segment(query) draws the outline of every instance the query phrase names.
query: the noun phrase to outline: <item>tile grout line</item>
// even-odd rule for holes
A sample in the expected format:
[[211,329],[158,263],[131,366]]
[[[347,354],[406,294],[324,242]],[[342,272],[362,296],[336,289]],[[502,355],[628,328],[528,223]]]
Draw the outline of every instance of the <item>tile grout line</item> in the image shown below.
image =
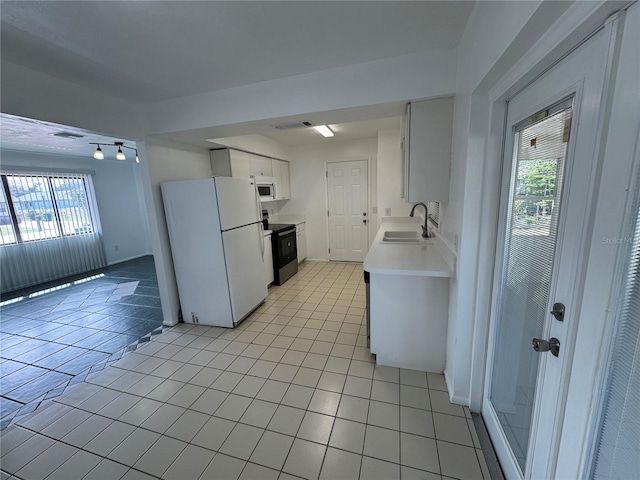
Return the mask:
[[[313,398],[313,394],[317,391],[327,391],[322,389],[318,388],[318,382],[315,382],[315,387],[310,387],[305,385],[301,385],[293,383],[293,379],[302,368],[308,368],[322,373],[328,372],[333,373],[337,372],[331,372],[325,369],[327,362],[331,357],[336,358],[342,358],[349,361],[346,372],[343,374],[338,374],[345,377],[345,380],[350,376],[357,378],[363,378],[368,379],[371,383],[369,390],[369,397],[368,401],[371,402],[371,396],[375,379],[375,371],[373,372],[371,377],[362,377],[358,375],[353,375],[349,375],[349,370],[350,372],[353,361],[357,359],[354,358],[355,352],[355,347],[357,347],[357,342],[356,345],[350,345],[354,350],[352,353],[350,358],[339,357],[335,357],[330,354],[320,354],[311,351],[312,346],[307,350],[295,350],[288,348],[283,348],[285,352],[290,350],[293,351],[300,352],[304,357],[300,363],[296,365],[287,364],[282,362],[282,357],[276,362],[272,362],[278,365],[288,365],[296,368],[296,372],[290,382],[284,382],[288,385],[287,389],[283,395],[280,403],[275,404],[278,406],[283,405],[282,401],[293,384],[305,388],[310,388],[314,391],[310,400],[310,402]],[[313,366],[304,366],[303,364],[312,353],[315,355],[321,355],[327,358],[326,359],[322,368],[318,368]],[[271,379],[270,376],[266,378],[251,374],[248,373],[250,369],[243,373],[239,373],[229,369],[233,362],[230,362],[221,372],[237,373],[238,375],[242,375],[244,378],[249,377],[254,378],[258,378],[264,380],[263,385],[269,380]],[[138,372],[134,369],[146,360],[142,360],[142,361],[135,365],[131,367],[123,368],[113,366],[116,368],[123,370],[124,373],[105,386],[93,384],[98,386],[102,389],[105,388],[109,388],[110,384],[115,382],[121,377],[129,372],[136,373]],[[261,344],[253,344],[253,342],[249,342],[251,343],[247,343],[247,347],[237,353],[231,355],[237,359],[242,358],[252,359],[253,361],[252,366],[262,360],[260,357],[256,358],[255,357],[243,356],[242,353],[251,345],[259,345]],[[326,457],[326,452],[329,447],[329,443],[334,429],[336,420],[342,417],[337,417],[337,409],[335,415],[328,415],[333,418],[333,423],[331,431],[329,435],[329,438],[326,445],[319,443],[325,447],[325,457],[324,455],[321,465],[321,469]],[[239,395],[251,399],[253,404],[253,400],[258,400],[255,395],[252,397],[233,392],[237,386],[237,385],[230,391],[224,391],[227,397],[232,394],[235,395]],[[266,327],[265,325],[258,334],[263,331],[270,325],[276,325],[280,326],[280,331],[285,328],[287,324],[282,325],[280,324],[274,324],[271,322],[255,322],[258,323],[265,323]],[[156,368],[160,368],[165,362],[172,361],[178,362],[183,364],[183,366],[189,364],[189,361],[185,362],[178,361],[176,360],[172,360],[172,357],[167,358],[162,358],[163,362]],[[338,406],[338,410],[344,395],[350,396],[344,393],[344,384],[339,392],[328,391],[328,392],[335,393],[341,396],[340,402]],[[115,387],[109,389],[120,394],[118,395],[125,393],[130,395],[141,396],[139,395],[130,393],[126,390],[116,390]],[[178,380],[185,385],[196,385],[189,383],[197,374],[193,375],[184,382],[181,380]],[[279,334],[272,334],[276,337],[267,345],[261,345],[268,348],[275,342]],[[306,407],[303,411],[305,416],[308,412],[312,412],[309,410],[310,404],[308,401]],[[213,383],[207,387],[200,385],[204,390],[198,398],[203,394],[207,389],[217,390],[210,387]],[[302,424],[302,420],[295,434],[293,437],[289,436],[295,440],[298,434]],[[210,364],[205,365],[197,365],[201,368],[198,370],[201,371],[205,368],[215,368],[207,366]],[[223,352],[217,352],[209,351],[216,354],[211,361],[215,358],[221,353],[225,353],[226,356],[230,354]],[[201,352],[208,351],[203,348],[192,347],[188,347],[191,348],[197,349]],[[230,342],[236,341],[235,338],[242,333],[236,335],[228,340]],[[258,442],[262,439],[267,428],[263,428],[262,434]],[[176,331],[175,333],[181,333],[181,335],[188,334],[188,329],[187,331],[181,332]],[[305,324],[314,319],[309,317],[304,320],[306,320]],[[314,339],[307,339],[313,342],[317,341],[317,333]],[[338,344],[336,340],[332,342],[328,342],[334,346]],[[397,431],[399,436],[401,433],[401,428],[400,425]],[[149,355],[144,355],[148,358],[154,358],[153,354]],[[364,424],[368,426],[369,415],[369,411],[367,414],[367,423]],[[295,295],[291,300],[287,301],[290,303],[295,301]],[[427,380],[427,392],[431,391]],[[337,301],[334,297],[333,302],[333,306],[335,306]],[[190,344],[181,345],[180,346],[184,348],[189,346]],[[245,424],[239,420],[234,423],[239,424]],[[243,411],[243,415],[244,415],[251,404]],[[399,381],[397,384],[399,388],[403,384]],[[352,299],[357,296],[353,293],[351,304],[354,300]],[[214,337],[209,343],[213,342],[218,337]],[[131,388],[140,382],[136,382],[136,383],[127,388]],[[184,442],[188,445],[196,445],[189,442]],[[164,346],[173,345],[173,343],[168,343]],[[305,337],[300,337],[287,337],[290,338],[303,338]],[[390,402],[384,402],[384,400],[375,400],[377,401],[381,401],[385,403],[389,403]],[[255,451],[256,446],[257,448],[257,443],[253,450],[251,454]],[[291,449],[290,448],[286,458],[288,457],[290,453]],[[174,425],[180,417],[171,424]],[[338,450],[349,452],[348,450],[343,450],[338,448]],[[143,427],[134,425],[135,427],[140,428],[145,428]],[[342,327],[337,334],[338,335],[342,331]],[[362,325],[362,320],[360,323],[354,325]],[[189,406],[185,411],[191,410]],[[361,453],[361,459],[364,455],[365,457],[364,453]],[[277,315],[276,315],[270,320],[274,320]],[[158,378],[170,378],[168,377],[155,377]],[[251,331],[246,329],[242,329],[245,331]],[[398,407],[400,407],[400,403],[398,401]],[[167,404],[166,400],[165,402],[160,403]],[[315,306],[318,308],[317,305],[321,305],[320,303]],[[330,321],[326,319],[322,321]],[[197,399],[192,402],[194,404]],[[116,419],[113,421],[121,421]],[[283,472],[282,468],[279,472]],[[286,308],[286,304],[283,308],[282,309]],[[360,335],[357,332],[356,336]],[[132,370],[127,369],[132,367]],[[345,323],[343,319],[343,326]],[[362,361],[361,358],[357,360]],[[170,425],[167,430],[171,428]],[[175,438],[173,437],[167,436],[170,438]],[[294,318],[293,316],[288,318]],[[277,379],[272,381],[278,381]],[[146,396],[141,398],[147,398]],[[291,408],[297,408],[296,406]],[[191,411],[197,411],[196,409]],[[396,431],[392,429],[388,430]],[[336,446],[331,448],[337,448]],[[362,464],[362,458],[361,460],[361,466]],[[253,463],[252,461],[247,463]],[[246,469],[246,463],[244,467]],[[326,313],[331,313],[329,312],[323,312]],[[303,323],[304,326],[300,328],[305,328]],[[273,347],[276,348],[281,348],[279,347]],[[270,360],[264,360],[267,361],[272,361]],[[356,398],[361,398],[359,397],[353,397]],[[244,341],[240,343],[245,343]],[[174,372],[172,375],[176,374]],[[269,403],[274,403],[273,401]],[[318,413],[317,411],[313,413]],[[385,428],[384,426],[380,428]],[[179,440],[182,442],[184,440]],[[374,456],[370,458],[375,458]],[[246,462],[243,458],[242,460]],[[346,315],[346,313],[342,315]],[[143,356],[144,354],[141,352]],[[210,450],[214,452],[216,451]],[[397,465],[401,465],[400,463]],[[381,381],[385,380],[378,380]],[[322,331],[322,329],[319,330]],[[176,344],[174,345],[180,345]],[[304,421],[304,415],[303,418]],[[285,464],[286,460],[285,458]],[[398,460],[401,461],[401,459]],[[173,404],[168,404],[171,405]],[[92,413],[94,412],[89,412]],[[221,417],[216,417],[219,418]],[[127,422],[122,422],[125,423]],[[225,440],[226,442],[226,437]],[[293,446],[293,441],[292,444]],[[315,443],[317,442],[312,442]]]

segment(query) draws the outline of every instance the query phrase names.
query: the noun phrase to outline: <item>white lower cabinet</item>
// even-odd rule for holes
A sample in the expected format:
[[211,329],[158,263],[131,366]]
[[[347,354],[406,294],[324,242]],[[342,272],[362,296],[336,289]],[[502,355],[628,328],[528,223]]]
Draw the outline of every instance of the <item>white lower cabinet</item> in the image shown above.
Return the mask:
[[445,363],[448,310],[449,278],[425,276],[379,274],[370,273],[370,351],[376,354],[376,363],[382,365],[443,374]]
[[274,280],[273,260],[272,247],[272,234],[265,234],[263,239],[264,241],[264,254],[263,256],[266,275],[267,285],[270,285]]
[[305,227],[305,223],[301,223],[296,225],[297,241],[297,260],[299,265],[306,257],[307,255],[306,230]]

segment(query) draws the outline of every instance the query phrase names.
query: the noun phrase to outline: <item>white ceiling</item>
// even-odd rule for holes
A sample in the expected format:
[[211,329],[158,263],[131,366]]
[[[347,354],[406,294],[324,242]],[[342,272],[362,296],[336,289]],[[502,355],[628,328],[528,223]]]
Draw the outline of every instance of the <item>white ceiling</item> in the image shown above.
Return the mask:
[[377,131],[384,130],[399,129],[401,124],[401,117],[392,117],[358,122],[333,124],[328,125],[334,132],[334,137],[324,138],[321,134],[311,127],[307,128],[299,128],[282,131],[275,131],[272,133],[263,133],[263,135],[288,146],[296,146],[307,145],[317,143],[328,143],[334,141],[347,141],[365,139],[377,138]]
[[[4,1],[0,2],[0,58],[90,88],[137,103],[142,104],[395,56],[457,45],[473,6],[472,1],[326,1],[32,1]],[[212,139],[250,134],[260,134],[289,146],[374,138],[379,130],[398,128],[405,104],[399,103],[315,113],[304,118],[287,118],[167,134],[162,137],[193,145],[212,148]],[[88,143],[124,141],[79,129],[2,114],[2,148],[90,156],[95,148]],[[330,125],[337,132],[334,138],[325,139],[312,129],[277,131],[273,124],[303,120]],[[61,130],[82,133],[86,137],[78,140],[58,138],[51,135]]]
[[428,1],[406,2],[384,1],[200,1],[4,1],[0,3],[2,60],[15,63],[137,103],[146,103],[339,67],[395,56],[457,45],[471,11],[473,1]]
[[[80,156],[91,158],[96,147],[88,142],[92,142],[105,144],[120,141],[127,145],[135,148],[135,142],[127,139],[108,137],[74,127],[70,127],[42,121],[24,118],[6,114],[0,114],[0,144],[3,149],[63,155]],[[105,156],[105,160],[114,159],[117,151],[116,147],[101,147]],[[83,138],[68,138],[60,137],[53,135],[62,132],[70,133],[83,136]],[[128,158],[135,159],[135,153],[131,150],[124,149],[123,151]]]

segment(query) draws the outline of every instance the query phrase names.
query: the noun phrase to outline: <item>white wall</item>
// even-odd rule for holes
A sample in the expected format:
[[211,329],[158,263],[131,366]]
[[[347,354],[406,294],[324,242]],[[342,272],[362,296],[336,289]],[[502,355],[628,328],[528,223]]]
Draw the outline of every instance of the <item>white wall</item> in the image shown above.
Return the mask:
[[347,108],[382,104],[408,100],[453,95],[455,86],[456,49],[448,48],[400,56],[301,75],[294,76],[155,103],[145,107],[147,131],[154,134],[219,126]]
[[283,160],[288,160],[288,148],[281,143],[262,135],[255,134],[221,138],[210,140],[220,145],[270,157]]
[[453,133],[450,202],[443,206],[445,234],[459,248],[456,276],[451,282],[447,347],[446,375],[451,397],[457,402],[469,404],[476,411],[481,407],[488,321],[498,197],[505,100],[568,51],[597,26],[602,24],[609,13],[623,5],[612,2],[476,2],[459,45]]
[[377,188],[378,228],[380,224],[382,217],[386,215],[386,209],[391,208],[390,216],[406,216],[410,213],[411,205],[405,199],[401,197],[404,179],[402,165],[401,132],[399,128],[398,130],[387,130],[378,132],[377,161]]
[[[377,139],[366,140],[338,142],[330,141],[326,144],[319,144],[308,146],[290,148],[289,155],[291,160],[290,165],[291,200],[277,203],[285,203],[279,209],[280,214],[306,214],[307,258],[311,260],[328,260],[325,167],[326,162],[358,160],[369,160],[369,199],[375,199],[376,177]],[[375,215],[371,214],[369,226],[374,225],[370,232],[370,238],[375,233],[377,222]]]
[[[548,4],[541,8],[542,1],[525,2],[479,2],[475,4],[458,48],[456,91],[454,109],[450,195],[450,201],[442,206],[444,233],[458,250],[457,270],[450,284],[449,319],[447,344],[446,375],[451,398],[456,402],[469,404],[473,347],[478,281],[477,275],[480,238],[480,222],[485,162],[485,146],[489,135],[490,115],[487,89],[493,85],[484,85],[482,91],[477,87],[488,78],[501,78],[518,59],[511,51],[526,50],[538,35],[550,27]],[[565,4],[559,6],[556,12],[567,8]]]
[[97,161],[92,158],[2,150],[1,153],[3,166],[41,167],[45,172],[60,169],[92,170],[96,172],[92,177],[103,233],[103,239],[107,263],[112,264],[152,253],[148,227],[148,218],[145,206],[139,195],[141,184],[138,173],[139,165],[130,161],[123,162],[107,160]]
[[87,88],[81,85],[73,84],[28,68],[11,63],[3,59],[1,69],[2,96],[0,98],[2,112],[34,119],[43,120],[93,131],[98,133],[117,137],[139,139],[144,135],[143,115],[135,104]]
[[146,208],[150,214],[149,221],[151,240],[162,303],[164,325],[173,325],[177,323],[180,305],[162,199],[160,184],[166,181],[206,178],[212,176],[209,153],[208,149],[187,146],[171,142],[149,138],[144,142],[139,142],[138,147]]

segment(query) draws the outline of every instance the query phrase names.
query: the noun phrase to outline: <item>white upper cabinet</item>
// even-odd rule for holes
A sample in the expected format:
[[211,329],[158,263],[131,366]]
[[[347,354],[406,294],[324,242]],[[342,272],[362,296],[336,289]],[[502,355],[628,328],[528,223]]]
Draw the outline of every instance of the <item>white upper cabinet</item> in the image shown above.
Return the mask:
[[280,161],[276,159],[271,159],[273,176],[275,179],[276,184],[275,195],[277,201],[283,199],[282,184]]
[[444,98],[410,103],[407,108],[407,115],[405,119],[404,158],[404,183],[403,196],[409,202],[447,202],[449,198],[453,113],[453,98]]
[[257,155],[249,154],[249,160],[250,174],[255,177],[264,176],[270,177],[274,177],[272,166],[272,159],[264,157]]
[[237,150],[224,148],[226,149],[221,149],[211,150],[210,154],[212,173],[215,176],[227,176],[243,178],[266,176],[276,178],[276,200],[290,199],[289,162],[265,157]]
[[219,149],[217,150],[211,150],[210,154],[212,173],[215,176],[227,176],[243,178],[250,178],[250,167],[249,158],[250,154],[241,151],[229,149]]
[[276,180],[276,200],[290,199],[289,165],[289,163],[285,161],[274,159],[272,159],[272,166],[273,176]]
[[291,199],[290,185],[289,162],[285,161],[282,161],[280,166],[281,168],[281,188],[283,199]]

